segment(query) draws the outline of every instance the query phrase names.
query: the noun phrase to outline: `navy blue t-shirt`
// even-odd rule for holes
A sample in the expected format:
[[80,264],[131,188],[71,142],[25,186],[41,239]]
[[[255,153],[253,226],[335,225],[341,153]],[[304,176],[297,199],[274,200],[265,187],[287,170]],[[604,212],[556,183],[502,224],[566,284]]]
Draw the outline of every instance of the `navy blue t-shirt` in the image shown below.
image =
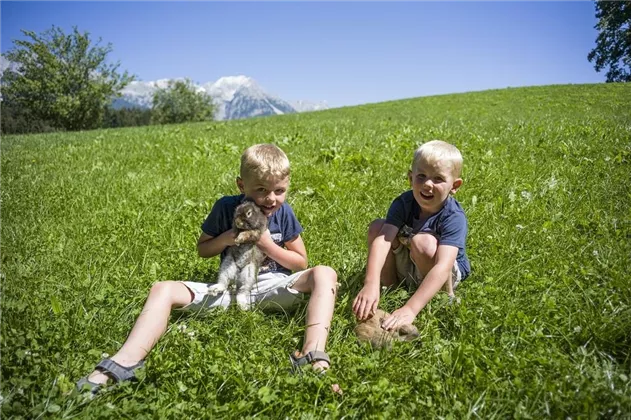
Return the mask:
[[466,254],[467,219],[462,207],[452,196],[448,198],[441,210],[424,220],[420,220],[421,209],[410,189],[395,199],[390,206],[386,219],[386,223],[393,225],[400,229],[404,224],[412,228],[414,233],[429,233],[436,237],[439,245],[450,245],[458,248],[457,261],[463,280],[469,275],[471,270],[469,261]]
[[[213,237],[217,237],[226,231],[232,229],[233,218],[236,207],[243,202],[244,194],[234,196],[225,196],[216,201],[210,213],[202,224],[202,231],[208,235]],[[294,213],[290,205],[285,201],[278,210],[268,217],[268,228],[270,232],[272,240],[279,246],[284,247],[285,242],[295,239],[303,230]],[[268,257],[261,266],[259,274],[270,272],[279,272],[290,274],[292,271],[284,267]],[[226,250],[221,253],[221,259],[223,260]]]

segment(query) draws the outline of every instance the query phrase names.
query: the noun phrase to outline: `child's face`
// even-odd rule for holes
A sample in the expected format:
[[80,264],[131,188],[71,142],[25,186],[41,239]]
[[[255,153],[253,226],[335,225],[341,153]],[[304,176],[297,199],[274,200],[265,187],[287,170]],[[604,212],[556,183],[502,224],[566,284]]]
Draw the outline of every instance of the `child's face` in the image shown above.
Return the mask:
[[250,178],[237,178],[237,184],[240,190],[246,197],[250,198],[261,208],[264,213],[268,217],[278,210],[284,202],[289,185],[289,177],[278,179],[279,178],[263,179],[256,179],[256,177]]
[[450,194],[454,194],[462,183],[462,179],[453,177],[451,164],[447,162],[441,162],[429,163],[422,160],[416,166],[408,175],[415,199],[420,206],[423,213],[427,213],[434,214],[440,210]]

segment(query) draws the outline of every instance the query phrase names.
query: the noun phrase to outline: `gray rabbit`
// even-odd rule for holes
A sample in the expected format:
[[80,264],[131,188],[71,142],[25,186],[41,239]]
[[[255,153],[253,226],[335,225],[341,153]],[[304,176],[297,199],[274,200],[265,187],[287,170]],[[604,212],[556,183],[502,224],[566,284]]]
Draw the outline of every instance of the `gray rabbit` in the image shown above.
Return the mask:
[[397,238],[402,245],[408,248],[410,247],[410,244],[413,236],[415,235],[412,228],[404,224],[400,229],[397,234]]
[[217,284],[208,285],[208,295],[216,296],[227,290],[231,281],[235,281],[237,290],[236,300],[241,309],[246,310],[251,308],[250,293],[256,283],[259,269],[266,255],[255,245],[267,228],[267,218],[258,206],[253,201],[246,201],[236,207],[233,222],[233,230],[235,234],[235,245],[228,247],[226,254],[220,266]]

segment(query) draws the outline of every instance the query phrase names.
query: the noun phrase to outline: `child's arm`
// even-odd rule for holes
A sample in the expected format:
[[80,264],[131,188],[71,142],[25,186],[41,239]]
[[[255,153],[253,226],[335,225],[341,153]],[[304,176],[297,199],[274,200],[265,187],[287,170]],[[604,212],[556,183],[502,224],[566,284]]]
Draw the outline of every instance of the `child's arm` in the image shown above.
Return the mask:
[[285,242],[286,249],[276,244],[272,239],[269,230],[266,230],[258,242],[257,245],[267,256],[281,265],[292,271],[298,271],[305,270],[308,265],[307,252],[303,241],[300,235],[296,236],[294,239]]
[[385,223],[377,237],[373,240],[368,253],[367,270],[363,288],[358,294],[353,303],[353,311],[358,319],[362,320],[366,319],[376,311],[379,302],[380,292],[381,272],[385,263],[388,254],[396,237],[398,230],[396,226]]
[[234,245],[234,233],[232,229],[230,229],[216,237],[213,237],[203,232],[198,239],[197,247],[199,256],[203,258],[209,258],[220,254],[226,247]]
[[392,329],[399,325],[410,324],[414,321],[417,315],[435,295],[447,281],[451,281],[451,272],[458,253],[458,247],[447,245],[439,245],[436,254],[436,263],[430,270],[425,277],[417,290],[404,306],[396,310],[387,318],[383,322],[382,327],[387,330]]

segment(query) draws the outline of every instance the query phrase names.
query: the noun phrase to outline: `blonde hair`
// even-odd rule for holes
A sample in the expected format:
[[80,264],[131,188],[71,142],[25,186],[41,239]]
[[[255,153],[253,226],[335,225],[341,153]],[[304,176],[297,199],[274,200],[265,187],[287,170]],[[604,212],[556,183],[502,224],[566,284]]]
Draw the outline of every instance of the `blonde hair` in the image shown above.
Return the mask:
[[423,144],[416,149],[412,163],[412,170],[416,169],[420,162],[425,162],[432,165],[438,162],[449,162],[451,165],[451,173],[454,178],[459,178],[461,174],[463,159],[459,150],[453,145],[440,140],[433,140]]
[[253,179],[261,180],[273,178],[276,179],[283,179],[289,177],[290,173],[290,166],[289,161],[285,153],[278,147],[272,144],[256,144],[246,149],[241,156],[240,175],[242,179]]

